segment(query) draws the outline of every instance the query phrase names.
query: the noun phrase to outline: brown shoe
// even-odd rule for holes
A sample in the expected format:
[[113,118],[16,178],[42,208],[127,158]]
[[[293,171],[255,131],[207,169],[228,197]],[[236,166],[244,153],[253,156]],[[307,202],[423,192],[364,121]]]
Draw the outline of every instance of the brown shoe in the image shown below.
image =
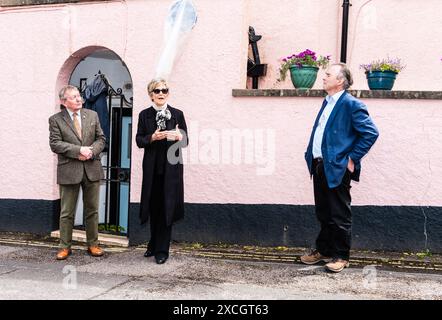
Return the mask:
[[349,261],[341,259],[342,258],[335,258],[330,262],[325,265],[325,268],[333,272],[337,272],[335,273],[341,272],[344,268],[349,267]]
[[331,257],[326,257],[319,253],[319,251],[315,250],[314,251],[307,255],[303,255],[300,259],[302,263],[309,265],[317,264],[318,263],[322,261],[327,262],[331,261]]
[[100,248],[97,246],[90,246],[92,247],[88,247],[88,252],[91,256],[98,257],[103,255],[104,253],[104,251]]
[[57,254],[56,259],[59,260],[63,260],[67,259],[68,256],[71,255],[72,252],[71,249],[67,248],[63,248],[62,250],[61,248]]

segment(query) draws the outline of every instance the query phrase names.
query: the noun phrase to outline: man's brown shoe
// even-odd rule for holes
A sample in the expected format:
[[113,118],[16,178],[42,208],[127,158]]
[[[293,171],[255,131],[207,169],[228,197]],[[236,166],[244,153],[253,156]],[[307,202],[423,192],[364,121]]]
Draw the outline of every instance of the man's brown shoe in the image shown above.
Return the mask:
[[341,272],[344,268],[349,267],[349,261],[341,259],[342,258],[335,258],[330,262],[325,265],[325,268],[333,272],[337,272],[335,273]]
[[71,249],[67,248],[63,248],[62,250],[61,248],[57,254],[56,259],[59,260],[63,260],[67,259],[68,256],[71,255],[72,252]]
[[303,255],[300,259],[302,263],[309,265],[317,264],[318,263],[322,261],[327,262],[331,261],[331,257],[326,257],[319,253],[319,251],[315,250],[314,251],[307,255]]
[[90,246],[92,247],[88,247],[88,252],[91,256],[98,257],[103,255],[104,253],[104,251],[100,248],[97,246]]

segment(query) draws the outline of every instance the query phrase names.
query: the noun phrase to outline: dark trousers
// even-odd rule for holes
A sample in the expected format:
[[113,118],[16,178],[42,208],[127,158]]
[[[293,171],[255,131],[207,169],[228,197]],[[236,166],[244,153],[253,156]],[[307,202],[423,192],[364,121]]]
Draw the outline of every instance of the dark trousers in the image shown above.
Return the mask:
[[151,237],[147,248],[156,255],[163,254],[169,255],[170,242],[171,240],[172,226],[167,226],[166,220],[166,216],[164,208],[164,176],[154,174],[150,204],[150,210],[151,214],[150,219],[150,225]]
[[351,173],[347,170],[340,185],[335,188],[328,188],[327,181],[325,175],[323,162],[315,159],[313,163],[313,170],[314,192],[316,216],[320,223],[320,232],[316,240],[316,248],[322,255],[330,257],[348,260],[351,246],[351,226],[352,222],[351,209],[351,198],[350,191]]

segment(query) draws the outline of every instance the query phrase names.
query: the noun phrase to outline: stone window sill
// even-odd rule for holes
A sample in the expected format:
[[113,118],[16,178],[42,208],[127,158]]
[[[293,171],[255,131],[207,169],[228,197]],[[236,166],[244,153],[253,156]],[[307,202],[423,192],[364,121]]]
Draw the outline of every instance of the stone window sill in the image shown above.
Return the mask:
[[98,2],[109,1],[107,0],[0,0],[0,7],[10,7],[17,6],[15,7],[26,6],[46,5],[63,4],[67,4],[83,2]]
[[[391,90],[393,91],[375,90],[348,90],[349,93],[358,98],[387,99],[417,99],[438,100],[442,100],[442,91],[399,91]],[[232,97],[321,97],[321,98],[326,96],[325,91],[316,89],[305,90],[291,89],[232,89]]]

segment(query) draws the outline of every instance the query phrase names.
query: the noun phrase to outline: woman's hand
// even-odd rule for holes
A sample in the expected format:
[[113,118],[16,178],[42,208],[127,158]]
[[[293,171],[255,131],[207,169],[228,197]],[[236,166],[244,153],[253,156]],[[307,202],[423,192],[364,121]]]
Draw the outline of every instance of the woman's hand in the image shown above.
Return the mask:
[[176,133],[176,140],[181,141],[183,138],[183,136],[179,128],[178,124],[177,124],[175,129]]
[[178,127],[178,125],[177,123],[175,130],[167,131],[167,139],[170,141],[176,141],[176,140],[180,141],[184,138],[183,137]]
[[167,136],[167,132],[165,131],[161,132],[159,128],[152,134],[151,138],[151,142],[165,139]]

